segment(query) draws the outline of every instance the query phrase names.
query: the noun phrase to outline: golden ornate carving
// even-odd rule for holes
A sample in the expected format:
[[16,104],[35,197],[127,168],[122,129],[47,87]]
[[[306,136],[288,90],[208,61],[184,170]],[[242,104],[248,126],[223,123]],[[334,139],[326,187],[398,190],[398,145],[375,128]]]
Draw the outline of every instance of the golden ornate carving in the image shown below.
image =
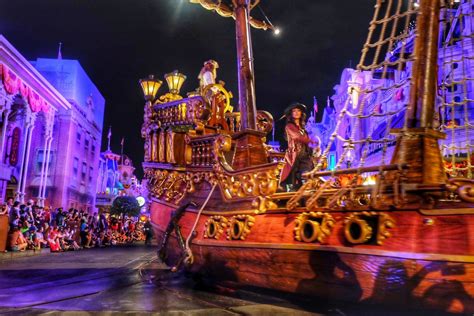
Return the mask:
[[392,217],[385,213],[380,213],[379,215],[378,224],[377,243],[378,245],[382,245],[385,239],[390,238],[391,234],[388,230],[389,228],[393,228],[395,225],[395,221]]
[[163,162],[167,161],[165,159],[166,142],[165,144],[165,132],[161,129],[159,129],[158,132],[158,144],[157,148],[158,156],[158,161],[163,163]]
[[365,220],[361,219],[357,213],[353,213],[344,220],[344,234],[346,238],[350,243],[355,244],[361,244],[367,242],[372,236],[373,229]]
[[296,218],[294,231],[296,240],[310,243],[317,241],[323,244],[330,235],[335,222],[333,218],[329,213],[315,212],[304,212]]
[[183,97],[177,94],[175,94],[168,92],[167,94],[161,95],[157,101],[155,101],[155,104],[166,103],[183,99]]
[[276,203],[271,200],[271,199],[267,197],[257,196],[252,203],[252,206],[257,209],[256,214],[261,214],[265,212],[269,209],[274,209],[278,207]]
[[256,122],[257,120],[257,128],[258,130],[267,134],[271,132],[273,128],[273,125],[274,121],[273,117],[269,112],[260,110],[257,113]]
[[[395,227],[395,220],[389,215],[385,213],[369,212],[361,212],[359,213],[353,213],[344,219],[344,235],[349,242],[353,244],[362,244],[367,242],[372,238],[374,230],[377,232],[376,239],[376,243],[381,246],[387,238],[388,238],[392,235],[387,229]],[[370,219],[376,220],[374,222]]]
[[148,180],[148,187],[151,194],[154,197],[171,203],[178,204],[184,196],[186,192],[187,183],[186,180],[186,174],[182,172],[164,170],[145,168],[145,176]]
[[448,180],[447,189],[451,192],[455,193],[456,194],[463,200],[470,203],[474,203],[474,180],[470,179],[460,178],[453,178]]
[[279,167],[272,170],[250,172],[241,174],[230,175],[217,171],[217,177],[223,194],[226,199],[243,198],[263,196],[269,196],[276,192],[278,185],[278,177],[281,170]]
[[219,239],[220,236],[228,226],[228,221],[225,217],[221,216],[212,216],[206,221],[205,225],[206,229],[205,227],[204,237],[207,238]]
[[186,174],[186,192],[191,193],[195,192],[197,190],[196,189],[195,185],[204,181],[209,183],[212,186],[216,183],[217,179],[215,174],[212,172],[189,172],[187,173]]
[[158,160],[158,150],[159,152],[158,144],[158,131],[154,130],[153,130],[151,134],[151,139],[150,154],[150,158],[152,162],[157,162]]
[[240,171],[234,171],[225,159],[224,152],[229,151],[231,147],[231,138],[227,135],[221,135],[215,139],[214,148],[214,155],[217,162],[214,166],[214,170],[218,178],[221,190],[226,199],[254,197],[261,196],[269,196],[275,193],[278,187],[279,177],[284,163],[277,163],[269,165],[265,168],[252,169]]
[[[231,17],[235,18],[235,14],[232,8],[221,1],[205,0],[190,0],[191,3],[201,4],[200,5],[207,10],[214,11],[218,14],[223,17]],[[250,16],[249,17],[249,24],[253,27],[257,29],[264,29],[262,30],[272,29],[273,27],[265,21],[258,20]],[[261,0],[255,0],[250,6],[250,10],[254,8]],[[235,2],[233,2],[233,3],[235,7]]]
[[246,236],[250,233],[251,227],[254,225],[255,219],[253,216],[247,215],[237,215],[230,218],[229,225],[227,231],[227,240],[245,240]]
[[174,150],[174,138],[175,134],[170,128],[166,133],[166,145],[167,143],[166,150],[166,162],[171,163],[176,163],[175,159]]
[[218,83],[220,84],[210,84],[206,86],[202,89],[201,95],[205,98],[208,103],[211,103],[211,98],[214,94],[219,92],[223,95],[225,102],[224,108],[223,109],[223,113],[230,112],[234,111],[232,105],[231,107],[230,99],[233,97],[231,92],[226,90],[223,85],[223,84]]

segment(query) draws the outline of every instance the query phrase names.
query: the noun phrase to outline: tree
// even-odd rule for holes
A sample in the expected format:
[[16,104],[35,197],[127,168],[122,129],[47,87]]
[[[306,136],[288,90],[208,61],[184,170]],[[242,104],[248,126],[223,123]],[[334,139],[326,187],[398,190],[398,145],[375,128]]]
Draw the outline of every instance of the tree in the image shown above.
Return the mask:
[[111,209],[111,214],[116,215],[122,215],[126,214],[132,216],[138,216],[140,213],[140,207],[135,197],[129,196],[119,196],[114,199]]

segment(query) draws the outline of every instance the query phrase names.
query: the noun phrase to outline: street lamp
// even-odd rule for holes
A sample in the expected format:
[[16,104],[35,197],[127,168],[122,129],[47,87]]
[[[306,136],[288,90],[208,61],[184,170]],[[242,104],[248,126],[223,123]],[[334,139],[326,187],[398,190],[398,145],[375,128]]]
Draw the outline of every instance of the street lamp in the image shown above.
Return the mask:
[[162,84],[162,81],[160,80],[155,79],[153,75],[149,75],[148,78],[139,80],[145,100],[147,101],[151,101],[155,99],[157,93]]
[[183,84],[186,79],[186,76],[180,73],[176,70],[170,73],[169,73],[164,76],[167,82],[169,89],[170,93],[175,95],[179,95],[180,90]]

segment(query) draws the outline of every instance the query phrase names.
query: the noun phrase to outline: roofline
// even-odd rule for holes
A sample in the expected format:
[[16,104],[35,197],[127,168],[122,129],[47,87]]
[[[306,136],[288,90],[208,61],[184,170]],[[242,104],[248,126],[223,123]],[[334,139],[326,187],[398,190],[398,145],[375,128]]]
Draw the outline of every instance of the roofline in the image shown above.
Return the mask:
[[[24,80],[28,79],[32,80],[48,94],[44,98],[52,105],[55,110],[58,110],[57,105],[58,105],[65,109],[71,109],[71,104],[67,100],[47,79],[43,77],[37,69],[27,60],[24,57],[1,33],[0,36],[0,52],[3,52],[8,59],[4,61],[11,63],[6,65],[10,68],[16,67],[24,72],[21,74],[15,73]],[[30,76],[30,78],[24,78],[25,75]],[[35,89],[36,93],[41,93],[40,92]]]

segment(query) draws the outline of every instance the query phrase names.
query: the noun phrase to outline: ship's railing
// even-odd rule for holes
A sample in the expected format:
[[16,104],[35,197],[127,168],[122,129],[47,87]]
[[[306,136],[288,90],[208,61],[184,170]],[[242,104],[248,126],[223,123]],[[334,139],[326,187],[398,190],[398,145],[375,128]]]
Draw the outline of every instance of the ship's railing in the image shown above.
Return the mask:
[[190,126],[197,127],[204,124],[209,119],[210,111],[205,100],[200,96],[196,96],[165,103],[158,103],[153,106],[153,120],[159,123],[161,128],[183,126]]
[[149,135],[149,141],[145,144],[147,145],[145,157],[145,162],[164,163],[176,164],[183,165],[185,162],[185,132],[177,132],[170,128],[160,128],[155,125],[156,128],[151,128]]
[[218,135],[212,135],[192,138],[188,137],[186,142],[190,148],[190,159],[188,159],[188,165],[195,167],[212,167],[215,162],[215,154],[214,150],[216,139]]
[[233,133],[239,132],[241,130],[240,113],[241,112],[233,112],[231,113],[227,113],[225,114],[225,118],[229,127],[230,132]]

